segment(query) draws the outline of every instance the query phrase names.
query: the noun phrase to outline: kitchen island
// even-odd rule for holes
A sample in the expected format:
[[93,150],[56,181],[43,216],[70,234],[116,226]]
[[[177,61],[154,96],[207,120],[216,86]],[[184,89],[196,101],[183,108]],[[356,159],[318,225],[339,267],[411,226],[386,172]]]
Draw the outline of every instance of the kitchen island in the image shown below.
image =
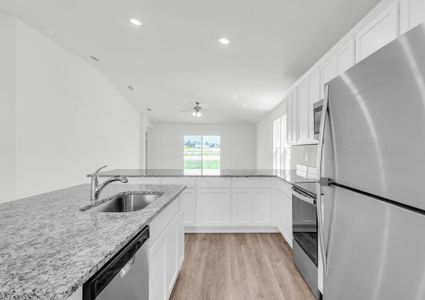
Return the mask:
[[[0,299],[66,299],[72,295],[72,299],[81,299],[81,286],[148,224],[152,223],[171,207],[178,209],[177,201],[185,187],[181,185],[135,185],[111,184],[102,192],[100,202],[104,201],[119,193],[131,191],[156,192],[162,195],[142,210],[129,213],[103,213],[90,210],[80,211],[89,204],[89,185],[81,185],[6,203],[0,205],[0,279]],[[164,227],[154,225],[151,231],[151,238]]]

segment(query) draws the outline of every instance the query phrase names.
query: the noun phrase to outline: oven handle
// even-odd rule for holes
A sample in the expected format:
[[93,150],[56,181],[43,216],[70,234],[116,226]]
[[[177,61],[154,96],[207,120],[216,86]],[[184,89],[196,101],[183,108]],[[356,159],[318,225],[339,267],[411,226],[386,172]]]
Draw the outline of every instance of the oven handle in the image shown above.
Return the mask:
[[313,205],[316,205],[316,200],[314,198],[306,196],[300,193],[295,190],[292,191],[293,196],[294,196],[299,199]]
[[318,234],[322,260],[323,264],[324,274],[328,273],[327,272],[327,252],[324,241],[324,230],[323,213],[322,209],[323,205],[323,201],[321,189],[322,175],[322,170],[323,166],[322,164],[323,154],[324,132],[325,128],[326,118],[328,114],[329,94],[329,88],[327,83],[325,86],[325,97],[323,101],[321,120],[319,134],[318,154],[317,161],[318,166],[317,179],[317,205],[316,205],[318,225]]

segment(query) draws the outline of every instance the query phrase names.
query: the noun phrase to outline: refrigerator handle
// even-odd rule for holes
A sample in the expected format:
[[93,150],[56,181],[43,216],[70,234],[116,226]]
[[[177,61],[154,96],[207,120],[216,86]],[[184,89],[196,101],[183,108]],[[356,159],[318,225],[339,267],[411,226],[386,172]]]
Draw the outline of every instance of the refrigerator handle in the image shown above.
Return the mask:
[[320,129],[319,134],[318,155],[317,160],[318,164],[317,181],[317,195],[316,206],[318,223],[319,235],[319,241],[321,253],[321,257],[323,264],[324,273],[327,274],[327,256],[326,249],[324,241],[324,229],[322,207],[322,195],[321,191],[322,171],[323,148],[324,138],[324,134],[326,119],[328,112],[328,102],[329,104],[328,95],[328,86],[326,83],[325,88],[325,97],[323,102],[321,118]]

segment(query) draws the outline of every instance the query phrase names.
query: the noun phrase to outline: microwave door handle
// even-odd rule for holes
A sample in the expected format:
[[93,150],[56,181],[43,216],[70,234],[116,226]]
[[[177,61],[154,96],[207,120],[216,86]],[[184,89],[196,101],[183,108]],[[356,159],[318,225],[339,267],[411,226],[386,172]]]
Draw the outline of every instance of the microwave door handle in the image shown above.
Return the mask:
[[326,119],[328,114],[329,92],[329,88],[327,83],[325,86],[325,97],[323,103],[321,118],[319,134],[318,155],[317,160],[318,164],[317,183],[317,203],[316,207],[317,213],[319,237],[319,241],[324,271],[325,275],[327,272],[327,251],[325,247],[324,238],[324,230],[323,213],[322,209],[323,205],[321,189],[322,173],[323,163],[322,165],[323,153],[324,134]]

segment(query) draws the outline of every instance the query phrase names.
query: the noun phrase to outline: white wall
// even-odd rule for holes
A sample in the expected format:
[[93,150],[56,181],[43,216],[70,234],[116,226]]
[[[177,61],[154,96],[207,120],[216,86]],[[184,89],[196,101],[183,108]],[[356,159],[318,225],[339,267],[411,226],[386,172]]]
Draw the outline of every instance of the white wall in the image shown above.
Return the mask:
[[153,124],[150,133],[148,143],[148,166],[152,169],[183,169],[183,135],[221,135],[221,169],[255,169],[256,165],[256,126],[253,124],[219,124],[215,125],[179,124]]
[[15,57],[16,45],[15,41],[16,31],[15,20],[8,17],[0,17],[0,106],[0,203],[14,198],[15,188],[15,99]]
[[273,169],[273,121],[277,119],[282,117],[286,112],[286,101],[277,106],[274,110],[263,117],[257,124],[257,129],[256,127],[257,135],[257,169]]
[[[257,124],[256,130],[257,132],[257,169],[273,169],[273,121],[281,117],[286,114],[286,101],[281,102],[275,109],[262,118]],[[286,154],[290,156],[288,168],[295,169],[297,164],[315,167],[317,166],[317,145],[299,145],[290,147]]]
[[[15,73],[11,71],[6,74],[8,79],[16,82],[15,99],[8,97],[9,104],[16,106],[15,116],[15,199],[82,183],[89,182],[85,175],[103,164],[108,164],[110,168],[138,168],[140,155],[139,113],[95,68],[20,21],[16,21],[16,40],[15,53],[9,53],[1,52],[0,59],[13,60],[16,55]],[[2,132],[1,141],[10,134]],[[2,42],[7,34],[2,34]],[[14,126],[10,125],[11,132]]]

